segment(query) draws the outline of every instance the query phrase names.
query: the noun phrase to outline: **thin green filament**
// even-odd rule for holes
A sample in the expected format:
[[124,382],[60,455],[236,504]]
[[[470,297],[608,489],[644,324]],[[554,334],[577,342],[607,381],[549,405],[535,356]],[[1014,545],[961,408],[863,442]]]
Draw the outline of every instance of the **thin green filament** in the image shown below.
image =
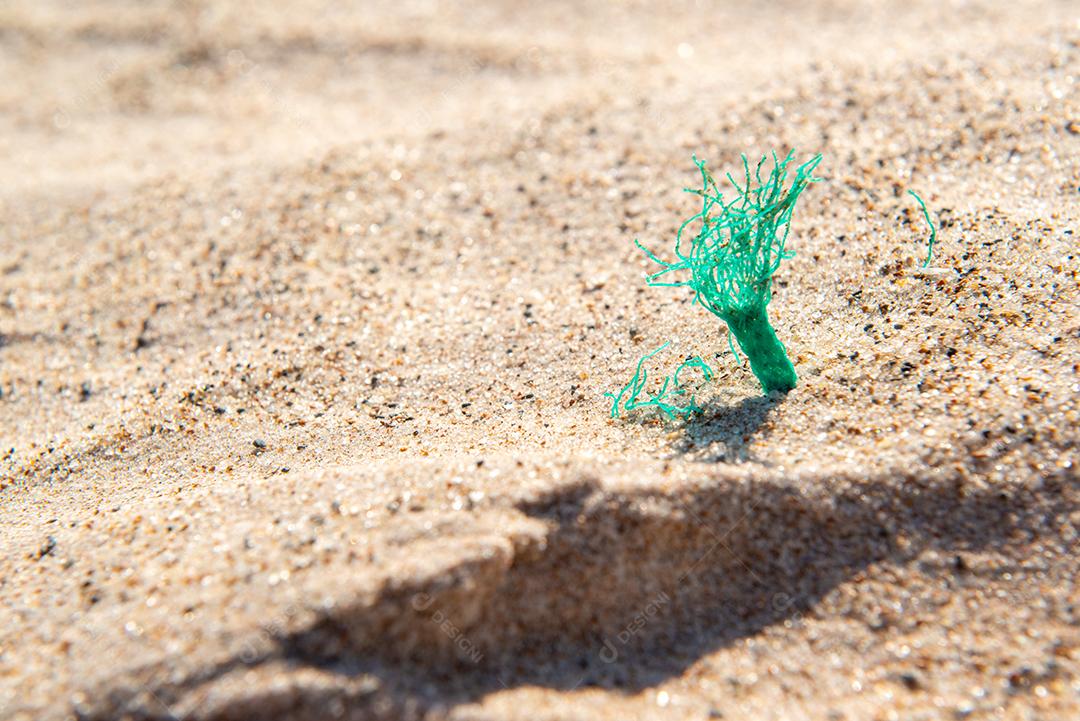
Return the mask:
[[930,265],[932,258],[934,245],[936,240],[937,229],[931,218],[924,202],[918,194],[909,189],[908,193],[914,197],[919,204],[927,224],[930,229],[930,236],[928,240],[928,255],[922,267],[926,268]]
[[651,352],[646,354],[638,361],[633,377],[617,394],[606,392],[604,396],[612,399],[611,418],[617,418],[622,411],[628,413],[638,408],[655,407],[669,418],[673,419],[679,416],[686,418],[701,410],[692,395],[688,395],[685,384],[680,379],[680,374],[688,369],[695,369],[701,372],[704,380],[711,380],[713,374],[711,368],[698,356],[694,356],[682,362],[676,369],[672,377],[664,377],[660,390],[641,399],[648,380],[648,373],[644,366],[647,361],[671,344],[665,343]]

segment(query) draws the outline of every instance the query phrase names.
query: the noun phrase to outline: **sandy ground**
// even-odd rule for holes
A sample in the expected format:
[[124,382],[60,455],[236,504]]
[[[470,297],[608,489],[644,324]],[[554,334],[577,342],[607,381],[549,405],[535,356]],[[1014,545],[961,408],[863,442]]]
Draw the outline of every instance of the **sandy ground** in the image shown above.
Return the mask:
[[[528,3],[509,0],[469,8],[437,0],[364,3],[63,2],[0,2],[0,719],[1065,719],[1080,715],[1078,555],[1080,398],[1080,10],[1074,2],[853,1]],[[719,168],[772,149],[824,154],[820,182],[802,198],[770,312],[801,376],[793,393],[768,398],[727,351],[726,329],[677,290],[647,288],[634,238],[663,251],[694,206],[692,152]],[[702,417],[667,423],[648,413],[612,421],[603,392],[623,385],[640,355],[669,339],[676,350],[658,358],[661,373],[692,352],[708,358],[718,376],[698,394]],[[923,270],[926,230],[907,189],[921,193],[942,227],[934,261]]]

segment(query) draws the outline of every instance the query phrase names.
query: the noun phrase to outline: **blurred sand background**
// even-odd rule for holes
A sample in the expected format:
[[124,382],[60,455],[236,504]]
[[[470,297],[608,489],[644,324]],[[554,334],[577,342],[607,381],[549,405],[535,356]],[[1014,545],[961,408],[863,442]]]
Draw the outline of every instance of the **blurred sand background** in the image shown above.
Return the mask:
[[[551,2],[44,2],[0,2],[0,719],[89,719],[1063,719],[1080,715],[1077,561],[1080,326],[1077,259],[1080,212],[1080,7],[1069,1]],[[823,152],[822,181],[801,199],[770,313],[801,377],[793,393],[768,399],[727,351],[726,329],[678,291],[645,287],[646,261],[631,239],[666,253],[681,221],[694,212],[692,152],[727,171],[750,153]],[[611,421],[603,392],[623,385],[640,355],[671,339],[656,368],[668,373],[683,354],[702,354],[719,373],[698,397],[706,412],[692,422],[663,422],[648,413]],[[926,231],[907,189],[919,191],[942,227],[933,266],[921,269]]]

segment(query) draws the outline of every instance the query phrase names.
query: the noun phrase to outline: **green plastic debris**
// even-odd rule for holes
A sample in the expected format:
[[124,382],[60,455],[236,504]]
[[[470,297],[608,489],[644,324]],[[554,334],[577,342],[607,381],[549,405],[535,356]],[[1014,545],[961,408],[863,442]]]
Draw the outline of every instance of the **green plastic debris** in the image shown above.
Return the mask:
[[671,377],[665,377],[658,392],[647,396],[645,400],[640,399],[648,381],[648,373],[644,366],[646,361],[650,359],[668,346],[668,342],[642,357],[638,362],[634,375],[626,385],[617,394],[606,392],[604,396],[612,399],[611,418],[619,417],[620,411],[629,412],[638,408],[655,407],[671,419],[681,416],[686,418],[701,410],[691,394],[688,398],[686,387],[680,379],[680,373],[688,369],[698,369],[705,380],[711,380],[713,370],[698,356],[689,358],[679,365]]
[[927,268],[931,263],[937,230],[935,225],[931,219],[925,204],[921,197],[912,190],[908,189],[908,193],[916,199],[920,206],[925,219],[930,229],[930,236],[928,240],[928,254],[926,259],[923,264],[922,268]]
[[[820,180],[812,175],[822,159],[820,153],[798,167],[788,186],[788,167],[794,157],[793,151],[780,161],[774,152],[767,178],[762,175],[769,157],[763,156],[752,172],[746,156],[742,156],[744,175],[741,183],[728,173],[727,178],[737,193],[731,200],[725,200],[704,161],[692,158],[703,176],[701,190],[685,189],[702,198],[702,209],[683,223],[677,234],[674,251],[678,261],[670,262],[662,260],[635,240],[635,244],[663,269],[645,277],[650,286],[687,287],[694,291],[694,301],[724,321],[748,360],[765,393],[791,390],[797,383],[796,372],[768,319],[767,306],[771,299],[772,277],[783,260],[793,257],[794,253],[786,248],[792,214],[799,196],[813,182]],[[701,228],[687,241],[683,234],[696,222]],[[686,271],[690,275],[681,280],[669,280],[669,275]]]

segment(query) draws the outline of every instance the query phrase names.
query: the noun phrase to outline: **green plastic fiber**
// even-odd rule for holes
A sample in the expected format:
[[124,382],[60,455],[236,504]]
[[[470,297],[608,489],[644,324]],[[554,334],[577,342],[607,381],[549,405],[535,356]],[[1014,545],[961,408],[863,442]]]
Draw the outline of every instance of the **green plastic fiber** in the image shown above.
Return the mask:
[[930,265],[932,258],[934,245],[936,240],[937,229],[931,218],[924,202],[918,194],[909,189],[908,193],[914,197],[919,204],[925,219],[930,229],[930,236],[928,240],[928,255],[922,267],[926,268]]
[[653,394],[647,394],[644,401],[641,397],[648,381],[648,373],[644,366],[647,361],[671,344],[665,343],[652,352],[645,355],[638,361],[633,377],[617,394],[606,392],[604,396],[612,399],[611,418],[619,417],[621,411],[628,413],[638,408],[655,407],[669,418],[673,419],[679,416],[686,418],[701,410],[697,405],[692,395],[688,395],[686,387],[680,378],[680,374],[688,369],[696,369],[701,372],[704,379],[709,381],[712,377],[712,369],[698,356],[689,358],[681,363],[676,369],[673,376],[664,378],[659,390]]
[[[693,159],[702,176],[702,189],[685,189],[702,198],[702,210],[684,222],[677,233],[674,251],[678,261],[665,262],[635,240],[635,244],[663,269],[645,277],[650,286],[685,287],[694,290],[694,301],[724,321],[748,360],[765,393],[775,390],[787,391],[795,387],[798,375],[768,320],[767,306],[771,299],[772,277],[783,260],[793,257],[794,253],[786,248],[792,214],[799,196],[813,182],[820,180],[812,175],[822,159],[820,153],[798,167],[788,186],[788,167],[794,157],[793,151],[780,161],[774,152],[767,178],[762,176],[769,156],[763,156],[752,172],[746,156],[742,156],[744,175],[741,183],[728,173],[727,178],[736,191],[734,199],[726,201],[703,160]],[[684,238],[687,228],[698,221],[701,227],[689,241]],[[680,280],[669,280],[668,275],[686,271],[690,276]]]

